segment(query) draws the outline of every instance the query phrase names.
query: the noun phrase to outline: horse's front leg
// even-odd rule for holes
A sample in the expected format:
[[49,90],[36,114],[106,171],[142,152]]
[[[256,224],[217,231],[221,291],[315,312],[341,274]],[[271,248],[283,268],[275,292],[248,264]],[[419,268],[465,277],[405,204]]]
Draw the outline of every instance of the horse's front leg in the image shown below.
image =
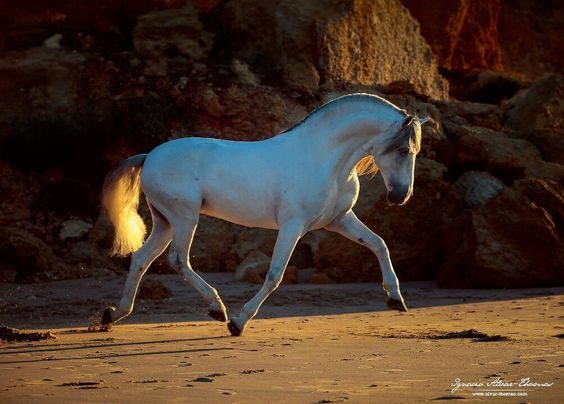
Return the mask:
[[387,303],[389,308],[401,311],[408,311],[400,291],[398,279],[394,271],[387,246],[382,238],[373,232],[358,219],[352,210],[349,211],[331,223],[326,229],[338,233],[351,240],[361,245],[368,247],[378,258],[382,273],[383,286],[389,297]]
[[303,235],[304,227],[301,222],[291,222],[282,226],[278,234],[269,270],[264,283],[260,290],[250,301],[246,303],[238,317],[231,318],[228,324],[228,329],[233,336],[240,336],[251,319],[255,317],[260,307],[269,295],[278,287],[282,280],[284,272],[290,257],[298,241]]

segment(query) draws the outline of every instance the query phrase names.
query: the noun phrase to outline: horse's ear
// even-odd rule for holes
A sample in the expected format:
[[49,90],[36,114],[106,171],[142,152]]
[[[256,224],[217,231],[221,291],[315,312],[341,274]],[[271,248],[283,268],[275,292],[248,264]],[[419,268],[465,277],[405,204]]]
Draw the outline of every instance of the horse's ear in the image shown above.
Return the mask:
[[430,119],[429,117],[428,117],[424,117],[426,118],[418,118],[418,120],[421,125],[431,120]]

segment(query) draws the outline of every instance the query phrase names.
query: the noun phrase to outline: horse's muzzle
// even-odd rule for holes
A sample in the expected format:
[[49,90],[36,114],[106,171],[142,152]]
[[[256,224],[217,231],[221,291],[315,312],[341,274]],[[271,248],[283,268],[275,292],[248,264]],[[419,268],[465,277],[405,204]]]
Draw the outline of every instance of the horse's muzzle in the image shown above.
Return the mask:
[[394,188],[393,190],[388,192],[387,195],[387,200],[389,204],[401,205],[405,204],[411,195],[411,193],[409,189],[405,190],[397,189]]

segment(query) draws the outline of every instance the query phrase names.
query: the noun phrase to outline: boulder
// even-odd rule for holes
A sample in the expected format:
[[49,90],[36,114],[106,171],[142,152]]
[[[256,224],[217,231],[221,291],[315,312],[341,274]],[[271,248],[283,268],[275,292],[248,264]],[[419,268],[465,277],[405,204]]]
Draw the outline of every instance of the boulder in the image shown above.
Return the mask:
[[536,145],[541,152],[544,160],[561,165],[564,165],[564,129],[555,128],[553,129],[537,129],[527,130],[524,132],[518,132],[518,136],[527,140]]
[[[442,179],[447,171],[445,166],[433,160],[419,157],[416,164],[416,173],[414,194],[405,206],[389,206],[386,201],[386,190],[379,175],[370,181],[365,177],[361,177],[361,189],[359,199],[354,209],[358,217],[372,230],[383,238],[388,246],[394,267],[400,279],[407,280],[433,279],[436,275],[438,265],[441,259],[440,240],[442,229],[450,224],[463,208],[463,203],[455,187]],[[376,256],[368,249],[333,233],[324,233],[317,250],[314,250],[314,260],[316,268],[337,282],[366,281],[380,281],[381,276]]]
[[194,238],[190,253],[190,260],[194,269],[205,272],[218,272],[226,270],[225,263],[235,238],[235,226],[228,222],[202,215],[197,229]]
[[255,228],[249,229],[241,229],[235,233],[234,240],[231,244],[225,263],[226,270],[235,272],[250,255],[256,256],[251,261],[256,262],[259,255],[264,255],[265,259],[269,264],[276,239],[276,231]]
[[183,8],[153,11],[138,17],[138,20],[133,32],[133,44],[138,54],[146,59],[147,65],[144,71],[146,75],[163,76],[167,75],[168,64],[172,58],[185,58],[187,63],[202,60],[208,56],[213,44],[213,35],[204,29],[204,26],[200,20],[200,12],[194,4],[188,3]]
[[536,179],[524,179],[515,182],[514,187],[519,193],[526,196],[528,200],[546,210],[551,215],[560,231],[564,233],[564,191],[562,183],[558,183],[550,180]]
[[68,246],[68,253],[63,256],[63,260],[67,264],[84,268],[90,276],[94,273],[104,273],[110,271],[120,273],[127,271],[129,267],[129,259],[118,259],[114,258],[109,255],[109,250],[101,247],[94,243],[89,241],[79,241],[73,243]]
[[440,121],[461,125],[470,125],[483,127],[494,130],[501,130],[502,113],[496,105],[463,101],[446,101],[442,102],[438,102],[437,105],[440,111]]
[[0,123],[5,123],[17,117],[21,118],[22,111],[31,111],[35,114],[62,115],[74,110],[79,103],[80,91],[83,84],[79,75],[84,68],[85,58],[80,54],[63,49],[52,49],[45,47],[39,47],[20,51],[5,52],[0,59],[0,92],[4,99],[11,101],[0,103]]
[[301,93],[304,93],[311,96],[315,94],[319,90],[320,78],[317,69],[309,62],[300,61],[295,59],[291,59],[284,67],[283,74],[284,83],[293,89]]
[[[270,264],[270,257],[259,251],[252,251],[238,267],[235,272],[235,278],[240,281],[260,284],[264,283],[264,281],[268,272]],[[283,283],[290,284],[295,284],[298,280],[298,270],[296,266],[292,265],[288,265],[285,271],[283,279]]]
[[[323,277],[339,283],[348,282],[364,282],[381,281],[381,276],[377,259],[369,250],[338,235],[331,234],[324,238],[320,243],[319,250],[314,257],[314,263],[316,268],[326,276]],[[314,279],[320,278],[318,274]]]
[[[176,9],[186,4],[187,0],[144,0],[126,3],[121,0],[102,0],[95,2],[77,2],[73,0],[59,0],[56,4],[40,3],[34,0],[25,0],[18,2],[4,2],[0,19],[0,37],[4,38],[0,46],[0,50],[20,49],[39,45],[55,32],[64,32],[68,43],[74,44],[75,36],[87,43],[97,46],[113,49],[130,45],[131,29],[137,16],[151,11],[169,8]],[[190,0],[190,2],[203,12],[208,12],[218,5],[221,0]]]
[[457,179],[455,185],[463,196],[465,202],[469,207],[483,206],[486,202],[499,193],[505,188],[504,182],[486,172],[478,171],[467,171]]
[[503,105],[506,118],[505,124],[514,130],[514,135],[530,141],[537,146],[542,153],[545,160],[564,165],[564,104],[562,100],[564,96],[564,80],[562,75],[546,75],[534,83],[528,88],[520,92]]
[[0,171],[3,175],[0,175],[0,194],[5,195],[10,197],[0,198],[0,225],[3,226],[29,220],[33,215],[31,207],[35,195],[39,192],[40,186],[32,177],[23,173],[5,161],[0,161]]
[[187,96],[198,120],[199,125],[207,136],[216,137],[221,137],[234,140],[258,140],[270,137],[300,121],[306,116],[308,111],[305,107],[275,88],[264,85],[253,86],[238,82],[225,86],[215,86],[203,85],[197,86]]
[[59,234],[59,238],[63,241],[70,239],[78,239],[82,238],[87,235],[89,231],[94,227],[89,223],[77,218],[72,218],[62,223],[61,228]]
[[324,273],[320,272],[317,272],[312,274],[307,278],[306,283],[315,284],[334,284],[335,282],[330,276]]
[[528,80],[522,77],[518,77],[511,73],[497,72],[489,70],[472,69],[470,70],[443,71],[442,73],[449,82],[450,96],[459,100],[491,104],[498,104],[514,96],[520,90],[531,84]]
[[267,57],[271,65],[280,67],[288,82],[296,84],[295,76],[308,77],[298,81],[314,88],[317,75],[325,87],[357,84],[372,86],[399,81],[410,81],[418,92],[436,99],[445,99],[448,95],[448,83],[439,75],[434,55],[419,32],[419,26],[399,0],[356,0],[348,2],[316,0],[304,2],[295,0],[232,0],[227,2],[223,17],[223,24],[229,28],[228,34],[238,55],[245,60],[256,60]]
[[234,59],[231,66],[232,72],[237,76],[238,82],[244,85],[244,86],[255,87],[259,86],[260,84],[258,77],[252,72],[248,64],[238,59]]
[[155,279],[148,278],[142,280],[137,297],[138,299],[145,300],[162,300],[173,296],[172,292],[164,283],[159,280]]
[[[445,236],[446,246],[446,259],[438,275],[438,282],[441,287],[474,288],[491,288],[536,287],[560,285],[564,283],[564,247],[562,231],[558,229],[553,216],[544,208],[532,202],[518,190],[507,187],[503,192],[493,198],[480,208],[466,211],[453,225]],[[555,198],[561,207],[562,190]],[[551,192],[545,189],[541,192]]]
[[53,280],[82,277],[88,275],[82,267],[67,265],[63,259],[59,257],[45,241],[28,231],[14,227],[0,227],[0,253],[2,264],[0,268],[8,268],[12,272],[14,267],[17,270],[16,281],[21,282],[33,280]]
[[60,49],[61,47],[61,40],[63,39],[63,35],[59,33],[50,37],[43,42],[43,46],[44,46],[50,49]]
[[563,129],[564,119],[564,80],[563,76],[555,74],[547,75],[533,83],[529,88],[522,90],[509,100],[504,106],[506,113],[506,119],[505,124],[516,131],[523,131],[537,129]]
[[[277,236],[277,231],[254,228],[249,229],[236,226],[234,229],[234,240],[230,245],[230,249],[226,256],[224,269],[228,271],[236,271],[249,256],[253,256],[252,261],[257,261],[257,254],[266,256],[268,263],[267,268],[270,262]],[[319,247],[319,234],[316,232],[310,232],[299,241],[289,261],[289,266],[295,266],[301,269],[313,266],[313,254]]]
[[450,123],[445,126],[453,139],[455,146],[456,159],[459,165],[485,170],[503,179],[516,179],[527,177],[545,178],[560,181],[564,180],[564,166],[554,163],[544,161],[539,150],[529,141],[522,139],[510,137],[504,133],[480,127],[455,125]]

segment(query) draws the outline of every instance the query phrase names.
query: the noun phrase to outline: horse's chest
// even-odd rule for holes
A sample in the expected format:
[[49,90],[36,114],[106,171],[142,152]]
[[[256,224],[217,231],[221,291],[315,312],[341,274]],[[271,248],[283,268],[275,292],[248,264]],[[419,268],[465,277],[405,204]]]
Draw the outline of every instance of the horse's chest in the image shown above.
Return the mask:
[[310,201],[310,215],[311,219],[310,226],[313,229],[325,227],[332,222],[338,217],[350,210],[354,205],[358,197],[359,189],[358,179],[355,175],[354,178],[350,178],[342,183],[334,183],[322,190],[319,198]]

